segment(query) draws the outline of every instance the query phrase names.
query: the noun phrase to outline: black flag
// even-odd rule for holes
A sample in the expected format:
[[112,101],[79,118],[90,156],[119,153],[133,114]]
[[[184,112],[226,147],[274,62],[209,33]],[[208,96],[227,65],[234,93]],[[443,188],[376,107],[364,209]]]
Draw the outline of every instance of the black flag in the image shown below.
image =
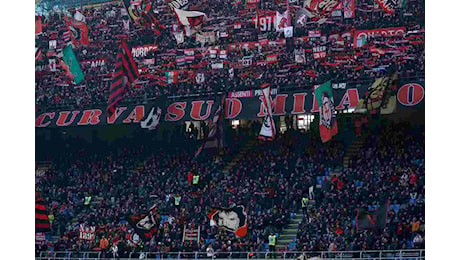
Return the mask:
[[367,229],[379,230],[383,230],[386,224],[388,211],[390,203],[389,199],[386,203],[382,203],[380,207],[377,209],[371,212],[367,212],[366,210],[362,209],[358,209],[358,211],[356,217],[356,227],[357,231]]
[[47,211],[46,210],[45,203],[42,197],[39,197],[38,193],[36,193],[35,212],[35,227],[36,233],[41,232],[49,232],[50,230],[50,224]]
[[225,95],[226,94],[222,93],[222,98],[209,123],[209,131],[208,135],[204,141],[202,145],[196,152],[194,158],[195,160],[199,155],[203,149],[214,149],[218,151],[223,147],[223,126],[224,111]]
[[154,236],[157,232],[160,220],[160,216],[155,207],[148,212],[149,213],[138,215],[130,216],[126,219],[130,225],[134,228],[135,232],[145,241],[150,241]]

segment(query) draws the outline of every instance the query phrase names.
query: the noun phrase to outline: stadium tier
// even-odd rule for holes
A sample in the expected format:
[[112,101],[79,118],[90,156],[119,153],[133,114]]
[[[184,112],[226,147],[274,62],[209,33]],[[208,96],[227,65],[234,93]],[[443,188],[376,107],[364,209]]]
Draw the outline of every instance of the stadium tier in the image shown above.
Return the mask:
[[367,0],[165,0],[116,1],[62,1],[44,1],[36,7],[36,101],[36,259],[69,259],[250,258],[331,259],[424,259],[425,217],[424,55],[424,0],[387,1]]

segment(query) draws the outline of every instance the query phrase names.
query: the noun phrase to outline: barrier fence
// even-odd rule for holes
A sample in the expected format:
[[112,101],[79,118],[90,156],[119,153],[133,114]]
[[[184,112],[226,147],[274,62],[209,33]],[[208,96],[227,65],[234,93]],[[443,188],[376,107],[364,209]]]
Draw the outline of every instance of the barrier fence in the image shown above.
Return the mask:
[[192,259],[279,259],[320,260],[331,259],[360,259],[387,260],[391,259],[404,260],[414,260],[425,259],[425,250],[402,250],[362,251],[340,251],[336,252],[322,251],[318,251],[314,252],[310,251],[301,252],[295,251],[273,252],[217,252],[211,255],[205,252],[177,252],[171,253],[149,252],[136,252],[130,253],[128,258],[113,257],[113,253],[109,252],[55,252],[51,254],[45,252],[41,252],[39,257],[36,257],[36,260],[71,260],[75,259],[84,260],[114,259],[121,260],[136,259],[155,260]]

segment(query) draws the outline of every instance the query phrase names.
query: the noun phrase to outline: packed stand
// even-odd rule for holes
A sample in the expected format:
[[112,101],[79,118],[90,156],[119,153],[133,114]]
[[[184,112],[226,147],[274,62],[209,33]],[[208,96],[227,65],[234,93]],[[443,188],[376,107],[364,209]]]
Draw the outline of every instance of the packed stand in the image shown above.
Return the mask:
[[[52,235],[60,237],[58,241],[37,248],[38,251],[97,251],[108,252],[110,247],[117,245],[120,256],[126,255],[132,252],[182,252],[205,251],[210,245],[217,255],[232,252],[265,251],[267,236],[270,232],[279,233],[289,223],[292,216],[298,209],[298,205],[290,203],[301,193],[303,187],[302,183],[309,180],[294,168],[298,164],[312,165],[321,158],[324,162],[318,168],[334,167],[329,162],[338,162],[343,155],[340,143],[332,143],[325,147],[311,142],[308,158],[301,159],[304,149],[292,145],[299,140],[307,141],[306,136],[291,132],[276,139],[274,143],[260,143],[254,146],[245,159],[228,174],[222,172],[223,160],[206,158],[193,162],[193,149],[175,148],[168,151],[140,145],[125,146],[103,156],[99,153],[90,154],[87,150],[81,150],[77,153],[78,157],[63,154],[53,157],[51,165],[46,171],[37,170],[37,191],[45,198],[52,222]],[[236,205],[244,205],[248,207],[248,236],[243,238],[209,225],[207,213],[210,207],[230,207]],[[163,219],[155,238],[145,244],[125,220],[126,216],[146,213],[154,203],[159,210]],[[192,224],[201,226],[201,240],[199,244],[195,242],[182,242],[183,228]],[[96,238],[91,242],[79,239],[79,224],[96,227]],[[199,183],[195,185],[189,179],[190,174],[199,175]],[[223,157],[232,156],[232,151],[227,149]],[[85,206],[87,197],[91,197],[90,202]]]
[[[73,47],[86,79],[78,85],[74,84],[57,63],[56,73],[48,70],[49,59],[53,59],[65,45],[62,34],[66,31],[63,13],[53,12],[43,17],[43,33],[36,37],[36,47],[40,47],[42,52],[36,63],[36,110],[63,108],[78,108],[106,104],[120,38],[127,35],[129,47],[143,46],[149,44],[157,45],[159,49],[134,58],[141,73],[138,83],[127,91],[124,102],[136,102],[150,100],[161,94],[182,95],[220,91],[255,89],[261,87],[252,79],[260,77],[279,89],[307,88],[330,79],[339,82],[357,83],[370,82],[380,76],[397,71],[401,73],[402,78],[424,77],[424,1],[408,0],[404,9],[397,9],[394,15],[387,14],[380,8],[374,8],[374,0],[356,1],[355,18],[331,17],[324,23],[308,22],[302,28],[294,27],[294,46],[288,47],[282,32],[271,31],[263,32],[255,26],[256,8],[250,8],[242,2],[227,0],[223,1],[189,1],[189,9],[203,12],[209,17],[199,32],[215,32],[215,41],[202,43],[197,41],[195,37],[185,37],[182,43],[177,43],[174,33],[183,29],[177,27],[177,18],[164,1],[153,1],[159,23],[165,27],[158,36],[151,28],[140,28],[131,23],[126,31],[124,25],[128,19],[120,2],[106,4],[99,8],[94,7],[82,9],[89,32],[89,45]],[[406,34],[396,36],[368,38],[363,48],[354,48],[354,30],[405,27]],[[261,1],[257,17],[273,16],[276,11],[283,13],[286,9],[285,1]],[[177,71],[180,79],[170,84],[158,78],[164,77],[166,71]],[[326,58],[314,60],[312,51],[315,47],[326,47]],[[187,56],[184,51],[194,49],[193,61],[180,65],[178,58]],[[225,57],[211,58],[210,49],[228,50]],[[294,24],[299,7],[290,6],[290,18]],[[242,65],[243,58],[252,56],[252,65],[248,67]],[[297,51],[305,55],[303,63],[295,63]],[[322,37],[309,37],[309,31],[320,30]],[[56,50],[49,50],[49,40],[57,40]],[[224,69],[212,69],[212,64],[224,62]],[[267,63],[267,56],[277,54],[275,63]],[[105,59],[105,64],[90,64],[93,59]],[[145,61],[155,58],[154,64],[146,65]],[[71,18],[75,9],[66,14]],[[197,74],[203,74],[198,83]],[[235,69],[231,74],[229,68]]]
[[[353,157],[350,168],[346,168],[337,176],[328,176],[320,171],[313,180],[315,185],[314,201],[301,225],[297,238],[296,249],[304,251],[344,251],[377,250],[418,249],[424,248],[425,230],[424,212],[425,208],[425,188],[424,131],[423,127],[404,124],[389,124],[373,131],[369,136],[363,148]],[[356,231],[356,210],[361,207],[369,210],[376,209],[388,200],[390,201],[387,223],[383,230],[364,230]]]

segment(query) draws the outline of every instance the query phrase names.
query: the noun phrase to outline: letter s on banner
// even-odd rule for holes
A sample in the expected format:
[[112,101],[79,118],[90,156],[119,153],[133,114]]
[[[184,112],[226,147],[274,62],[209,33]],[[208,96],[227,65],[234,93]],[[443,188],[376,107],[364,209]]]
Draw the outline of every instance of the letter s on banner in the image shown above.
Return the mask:
[[178,121],[182,119],[184,117],[185,113],[186,102],[175,102],[171,104],[170,104],[167,109],[167,112],[165,120],[168,121]]

